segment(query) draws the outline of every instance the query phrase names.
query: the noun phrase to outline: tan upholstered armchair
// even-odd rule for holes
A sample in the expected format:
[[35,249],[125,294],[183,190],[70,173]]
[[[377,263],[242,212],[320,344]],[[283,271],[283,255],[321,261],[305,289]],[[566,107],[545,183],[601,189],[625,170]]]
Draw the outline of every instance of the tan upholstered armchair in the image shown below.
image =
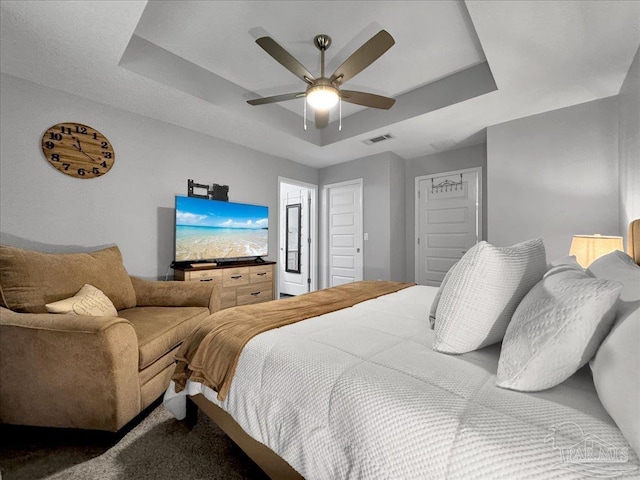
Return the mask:
[[[123,266],[120,251],[113,247],[89,254],[45,254],[0,245],[0,289],[2,304],[0,308],[0,423],[117,431],[161,395],[167,387],[174,367],[173,353],[191,330],[218,307],[213,290],[217,286],[207,283],[148,281],[129,276]],[[99,316],[48,313],[45,305],[74,296],[86,284],[92,285],[104,293],[117,310],[117,315]]]

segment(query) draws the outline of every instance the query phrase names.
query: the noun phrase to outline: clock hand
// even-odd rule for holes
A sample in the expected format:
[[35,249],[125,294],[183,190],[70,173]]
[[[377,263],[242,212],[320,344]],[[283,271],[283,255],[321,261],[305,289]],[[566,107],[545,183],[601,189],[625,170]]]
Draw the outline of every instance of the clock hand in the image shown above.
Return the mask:
[[80,141],[81,140],[77,139],[76,140],[78,144],[72,144],[72,147],[76,148],[79,152],[84,153],[81,147]]
[[81,153],[90,159],[95,162],[97,162],[97,160],[96,160],[92,157],[86,153],[84,151],[80,150]]

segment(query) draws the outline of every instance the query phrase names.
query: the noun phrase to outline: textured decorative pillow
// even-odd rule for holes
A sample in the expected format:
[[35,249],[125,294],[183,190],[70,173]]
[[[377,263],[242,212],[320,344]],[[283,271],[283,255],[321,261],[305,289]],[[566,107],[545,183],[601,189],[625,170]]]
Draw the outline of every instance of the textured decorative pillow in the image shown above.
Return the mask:
[[102,291],[91,285],[85,284],[73,297],[47,304],[46,308],[49,313],[57,313],[61,314],[68,313],[79,315],[98,316],[117,316],[117,311],[112,303],[109,299]]
[[430,309],[429,318],[430,325],[431,329],[434,329],[436,316],[437,307],[441,297],[444,287],[448,280],[450,276],[452,271],[458,263],[457,261],[447,272],[444,277],[442,281],[438,291],[435,296]]
[[636,453],[640,456],[640,347],[640,273],[640,266],[636,265],[630,256],[620,251],[614,251],[598,259],[590,265],[588,271],[598,278],[621,281],[623,285],[618,305],[614,327],[604,340],[590,364],[597,393],[604,407],[616,423]]
[[504,337],[497,372],[497,386],[522,391],[538,391],[553,387],[568,378],[589,361],[610,329],[615,317],[616,303],[622,288],[622,283],[593,278],[585,273],[574,270],[566,270],[548,276],[542,280],[529,292],[518,306]]
[[547,267],[543,240],[538,238],[508,247],[497,247],[483,241],[469,249],[454,268],[442,292],[436,313],[434,350],[446,353],[464,353],[482,348],[502,340],[508,324],[521,299],[542,277]]
[[130,278],[123,264],[120,250],[115,246],[91,253],[51,254],[21,249],[0,244],[0,291],[3,301],[8,308],[16,312],[31,313],[47,313],[45,305],[72,296],[86,284],[92,285],[104,292],[113,303],[116,309],[120,310],[136,306],[136,295]]

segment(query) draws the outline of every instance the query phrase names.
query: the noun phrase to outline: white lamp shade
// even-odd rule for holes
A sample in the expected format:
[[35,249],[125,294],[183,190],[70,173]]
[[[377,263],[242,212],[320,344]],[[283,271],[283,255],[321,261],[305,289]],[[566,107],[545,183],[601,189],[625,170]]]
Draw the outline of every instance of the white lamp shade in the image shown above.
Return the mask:
[[624,251],[623,246],[623,238],[619,236],[583,235],[574,235],[570,249],[570,255],[575,255],[577,261],[583,268],[587,268],[594,260],[613,251],[617,250]]

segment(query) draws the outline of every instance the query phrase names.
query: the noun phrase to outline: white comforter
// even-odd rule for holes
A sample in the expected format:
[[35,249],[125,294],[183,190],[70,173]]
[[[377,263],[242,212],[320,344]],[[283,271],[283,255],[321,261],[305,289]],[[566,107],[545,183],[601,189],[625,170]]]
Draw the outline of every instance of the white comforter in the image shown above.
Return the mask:
[[[275,451],[307,479],[320,479],[583,478],[588,475],[640,478],[639,460],[599,401],[589,374],[585,369],[553,389],[533,394],[514,392],[494,386],[500,345],[456,357],[432,351],[433,331],[429,329],[428,312],[437,288],[415,286],[356,306],[261,334],[250,341],[242,352],[227,400],[219,402],[214,391],[190,381],[186,390],[190,394],[201,393],[231,414],[246,432]],[[176,395],[171,385],[165,396],[165,406],[178,418],[184,418],[184,393]],[[597,463],[591,453],[601,445],[610,455]]]

